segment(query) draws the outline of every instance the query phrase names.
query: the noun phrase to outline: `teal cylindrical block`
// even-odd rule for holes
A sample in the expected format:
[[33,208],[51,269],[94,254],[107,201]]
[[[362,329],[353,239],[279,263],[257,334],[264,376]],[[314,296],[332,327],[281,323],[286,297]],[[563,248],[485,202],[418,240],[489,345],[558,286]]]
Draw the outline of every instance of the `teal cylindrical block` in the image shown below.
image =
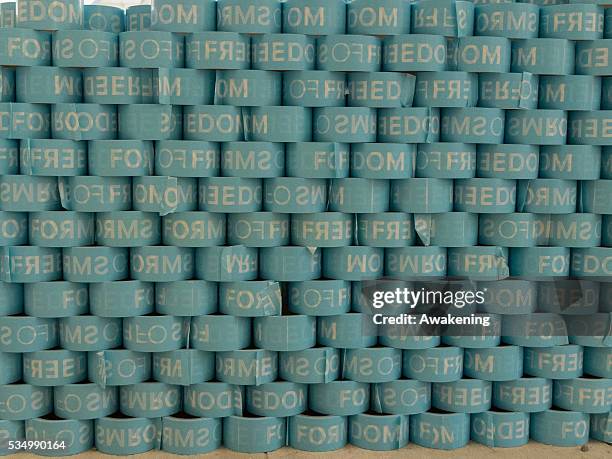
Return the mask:
[[187,342],[189,327],[189,320],[182,317],[168,316],[141,316],[137,317],[128,317],[123,320],[123,344],[126,349],[139,352],[161,352],[184,348]]
[[245,123],[249,123],[248,118],[244,120],[245,110],[239,107],[206,105],[185,106],[183,117],[183,136],[184,140],[206,141],[225,142],[246,140],[245,135]]
[[[515,412],[527,412],[527,413],[544,411],[550,408],[552,404],[552,381],[544,378],[534,377],[522,377],[517,379],[493,383],[493,405],[497,408],[508,411]],[[516,397],[512,394],[524,394],[524,396]]]
[[[83,89],[83,101],[87,103],[102,104],[140,104],[157,102],[156,98],[159,86],[158,77],[154,82],[155,70],[123,67],[93,67],[82,69]],[[169,87],[171,82],[167,81]]]
[[356,240],[361,244],[376,247],[402,247],[414,245],[415,241],[415,234],[412,215],[400,212],[382,212],[378,213],[359,214],[357,217],[356,228]]
[[154,282],[165,281],[175,281],[191,279],[194,273],[194,254],[191,248],[168,246],[142,246],[130,248],[130,273],[131,279]]
[[2,102],[0,105],[0,115],[4,121],[0,126],[0,137],[7,139],[43,139],[51,137],[51,110],[49,105],[24,103]]
[[97,419],[114,413],[118,408],[118,391],[117,387],[110,387],[102,388],[98,385],[94,383],[84,383],[82,384],[72,384],[54,387],[54,413],[58,416],[65,419]]
[[[523,370],[523,348],[519,346],[497,346],[497,347],[474,349],[465,349],[464,356],[464,375],[468,377],[482,379],[488,381],[502,381],[513,380],[522,376]],[[488,362],[486,366],[478,364],[484,361]]]
[[463,372],[463,349],[456,347],[434,347],[436,348],[409,350],[403,350],[403,359],[402,372],[405,377],[427,382],[449,382],[461,379]]
[[[222,441],[222,422],[220,419],[198,418],[188,418],[171,416],[167,416],[162,419],[163,428],[161,441],[163,451],[174,454],[191,455],[208,453],[220,448]],[[190,443],[186,446],[176,439],[186,436],[189,438],[198,438],[198,440]]]
[[354,281],[368,279],[375,279],[379,277],[383,274],[383,264],[384,256],[382,248],[362,246],[345,246],[343,247],[335,247],[325,248],[323,252],[323,275],[327,278]]
[[346,30],[346,2],[339,0],[288,0],[282,7],[282,30],[286,33],[304,34],[317,36],[321,35],[340,34],[344,34]]
[[217,311],[217,285],[205,281],[195,280],[187,280],[185,281],[163,282],[156,283],[155,288],[155,309],[157,313],[170,315],[183,316],[196,316],[210,314]]
[[[95,439],[96,449],[102,453],[116,455],[128,455],[141,453],[149,451],[158,447],[162,432],[162,428],[160,419],[133,418],[103,417],[96,421]],[[125,438],[131,432],[137,432],[132,442],[121,441],[121,438]],[[145,6],[150,9],[150,5],[142,5]]]
[[25,212],[10,212],[0,211],[0,246],[14,246],[28,244],[29,235],[28,234],[29,226],[28,218],[29,214]]
[[577,411],[585,413],[606,413],[610,412],[610,404],[612,403],[608,395],[610,384],[609,379],[584,378],[577,378],[565,380],[554,380],[553,401],[555,406],[570,411]]
[[114,67],[118,66],[118,39],[117,34],[103,31],[89,30],[61,30],[54,32],[52,38],[52,58],[54,66],[59,67],[74,67],[78,68],[99,67]]
[[410,178],[408,179],[398,180],[391,182],[390,199],[390,209],[393,211],[400,211],[410,213],[436,213],[449,212],[452,210],[453,192],[453,181],[448,179],[426,178]]
[[337,380],[340,375],[340,350],[329,347],[314,347],[297,351],[279,352],[279,375],[282,379],[293,382],[309,384],[326,383]]
[[478,413],[490,409],[491,405],[492,382],[476,379],[461,379],[456,381],[445,383],[433,383],[432,388],[432,406],[437,409],[451,412],[468,413]]
[[59,321],[60,346],[65,349],[75,351],[97,351],[119,347],[122,343],[122,320],[119,318],[107,318],[90,315],[80,315],[82,316],[63,317]]
[[197,179],[192,177],[144,176],[139,177],[134,177],[132,184],[132,206],[136,211],[151,212],[155,212],[162,216],[177,212],[194,211],[197,207]]
[[292,177],[317,178],[341,178],[349,176],[349,144],[333,142],[303,142],[301,143],[290,143],[286,145],[285,161],[286,163],[285,172],[287,176]]
[[0,412],[4,420],[26,420],[47,415],[53,411],[53,389],[50,387],[39,387],[26,384],[11,384],[0,386]]
[[[181,35],[160,31],[148,31],[141,30],[123,32],[118,35],[119,39],[119,63],[121,67],[136,68],[164,68],[183,67],[185,54],[184,43],[184,39]],[[130,22],[129,13],[128,14],[128,23]]]
[[459,179],[455,181],[453,193],[455,211],[481,213],[512,213],[515,209],[517,186],[515,180],[491,178],[475,178],[473,179]]
[[[439,35],[450,37],[460,37],[472,35],[474,26],[474,4],[468,1],[438,0],[429,0],[412,5],[411,22],[411,33]],[[439,17],[444,19],[435,20],[431,20],[435,17]]]
[[508,258],[508,248],[499,246],[473,246],[471,247],[453,247],[448,249],[448,260],[447,275],[455,277],[462,277],[479,280],[500,280],[509,277]]
[[123,280],[127,278],[129,273],[128,252],[127,248],[113,247],[91,246],[89,247],[67,247],[63,249],[63,269],[64,279],[69,281],[91,283]]
[[258,274],[258,248],[240,246],[221,246],[201,247],[196,249],[195,270],[196,277],[205,280],[219,282],[232,281],[247,281],[256,279]]
[[145,381],[149,379],[151,374],[151,354],[122,349],[106,350],[99,352],[92,352],[88,353],[88,376],[89,380],[102,386],[102,387],[119,385],[133,384]]
[[[463,447],[468,443],[470,436],[470,415],[466,413],[439,413],[427,412],[425,413],[420,413],[410,417],[410,428],[412,441],[418,445],[429,448],[447,450],[451,450]],[[445,432],[444,436],[439,432]]]
[[220,315],[207,315],[195,317],[191,322],[189,340],[189,345],[201,350],[219,352],[246,348],[250,344],[251,338],[251,320],[247,317],[239,317]]
[[[320,317],[317,322],[317,341],[320,345],[334,347],[332,348],[353,349],[373,346],[376,342],[377,328],[369,315],[360,313],[351,313],[353,312],[339,315]],[[359,330],[363,333],[354,333]]]
[[[283,72],[282,85],[282,97],[284,105],[291,105],[308,107],[345,106],[347,86],[345,73],[341,72],[333,72],[314,70],[304,70],[302,71],[287,71]],[[392,93],[394,97],[397,94]]]
[[[220,165],[220,153],[218,144],[211,142],[202,142],[175,140],[162,140],[155,143],[155,158],[154,162],[156,175],[163,175],[179,177],[202,177],[215,176],[219,175]],[[153,175],[151,173],[143,175]]]
[[[596,315],[599,309],[600,295],[600,285],[596,282],[570,279],[565,281],[558,281],[553,283],[543,282],[538,284],[538,295],[542,303],[540,308],[542,312],[550,312],[554,313],[575,316],[566,322],[569,336],[573,330],[579,334],[591,319],[601,320],[601,316]],[[577,317],[582,315],[590,314],[593,316],[583,317]]]
[[347,214],[339,212],[318,212],[320,213],[300,214],[291,214],[291,240],[293,244],[305,247],[334,247],[350,245],[352,243],[354,230],[353,225],[353,217]]
[[571,275],[580,278],[588,278],[605,280],[612,272],[611,264],[612,258],[612,247],[592,247],[588,248],[578,248],[572,249],[571,266]]
[[410,72],[433,71],[437,72],[446,70],[447,56],[446,41],[444,37],[439,35],[417,34],[405,34],[400,35],[385,37],[383,44],[383,51],[382,66],[384,71]]
[[7,336],[3,344],[3,352],[17,353],[30,352],[47,349],[51,349],[57,345],[58,341],[57,320],[49,318],[39,318],[26,316],[0,317],[0,324],[6,332]]
[[503,141],[504,131],[505,114],[504,110],[493,108],[481,108],[470,107],[466,108],[443,108],[440,120],[440,139],[444,142],[460,142],[482,144],[498,144]]
[[16,25],[16,2],[6,2],[0,5],[0,23],[3,28],[14,28]]
[[309,408],[319,413],[326,414],[333,414],[343,416],[349,416],[366,412],[369,404],[370,390],[370,385],[365,383],[350,381],[333,381],[323,384],[314,384],[309,387]]
[[217,30],[243,33],[258,34],[264,34],[279,33],[281,30],[281,4],[275,0],[262,0],[258,6],[259,15],[248,15],[244,16],[249,9],[247,4],[245,4],[239,0],[219,0],[217,7]]
[[[400,449],[408,444],[409,432],[408,416],[394,414],[390,415],[358,414],[349,417],[349,426],[348,437],[351,444],[364,449],[376,451],[387,451]],[[385,436],[384,432],[392,432]]]
[[385,275],[397,279],[409,280],[421,278],[427,279],[445,276],[447,272],[447,251],[445,247],[438,247],[434,246],[426,247],[421,247],[416,246],[412,247],[389,248],[385,249],[385,265],[384,269]]
[[130,209],[132,200],[131,191],[131,181],[129,177],[70,176],[72,177],[59,177],[59,195],[61,199],[62,205],[65,209],[80,212],[104,212],[121,211]]
[[[251,52],[250,47],[251,39],[249,35],[245,35],[233,32],[199,32],[188,34],[185,39],[185,63],[187,68],[204,69],[248,69],[251,61]],[[228,55],[225,50],[229,46],[232,52]]]
[[282,281],[305,281],[319,278],[321,274],[321,251],[299,246],[285,246],[283,247],[264,247],[260,249],[260,277],[264,279]]
[[107,140],[114,139],[117,135],[117,114],[116,109],[113,105],[57,103],[51,106],[51,132],[54,138],[59,139],[78,140]]
[[62,249],[33,246],[13,246],[11,247],[0,247],[0,253],[2,256],[2,263],[0,266],[0,274],[1,280],[5,282],[28,283],[53,281],[62,279]]
[[[510,71],[515,72],[527,72],[542,75],[566,75],[574,73],[575,63],[575,57],[574,42],[568,40],[564,38],[530,38],[523,40],[517,40],[512,43],[512,55]],[[551,66],[550,62],[555,62],[560,65]]]
[[3,384],[9,384],[17,382],[22,380],[23,374],[23,370],[22,355],[17,353],[12,353],[2,352],[0,355],[0,361],[5,369],[5,373],[3,373],[0,382]]
[[314,109],[312,122],[314,130],[313,135],[313,139],[318,142],[334,142],[355,143],[372,142],[376,141],[377,124],[377,117],[376,110],[368,107],[323,107]]
[[346,417],[340,416],[323,416],[299,414],[288,419],[289,424],[288,443],[290,447],[298,450],[312,452],[325,452],[337,450],[342,448],[346,445],[347,439],[347,422]]
[[383,212],[387,211],[389,206],[389,182],[385,180],[368,179],[358,178],[344,178],[340,179],[332,179],[329,184],[328,196],[328,202],[329,210],[334,212],[357,213],[357,214]]
[[[571,40],[594,40],[603,38],[604,28],[604,10],[599,6],[595,4],[572,4],[570,5],[557,5],[543,6],[540,11],[539,26],[539,36],[543,38],[563,38]],[[575,18],[573,22],[570,17]]]
[[226,224],[226,218],[223,214],[195,211],[188,211],[186,212],[175,212],[164,216],[162,220],[162,230],[163,240],[165,244],[170,245],[188,247],[201,247],[219,245],[225,244]]
[[223,419],[223,445],[233,451],[245,453],[255,453],[270,452],[281,448],[286,442],[287,421],[285,418],[271,417],[245,417],[231,416]]
[[[546,238],[548,245],[554,246],[575,247],[596,247],[600,245],[602,237],[601,230],[601,216],[595,214],[581,213],[571,213],[573,214],[551,215],[548,223],[551,227]],[[573,227],[580,228],[580,230],[568,232],[564,229]]]
[[580,110],[599,110],[602,93],[602,85],[601,78],[588,75],[553,75],[549,76],[541,76],[539,84],[539,101],[538,108],[543,109]]
[[[160,68],[161,69],[143,70],[140,73],[146,75],[150,72],[152,85],[152,102],[160,104],[189,105],[209,104],[213,102],[214,98],[214,88],[215,74],[210,71],[195,69],[169,68],[168,69]],[[145,85],[142,86],[144,91]]]
[[608,215],[612,214],[612,203],[609,199],[610,193],[612,189],[612,180],[596,180],[592,181],[586,181],[580,182],[580,198],[578,210],[584,212],[603,214]]
[[346,18],[347,34],[387,35],[406,34],[410,32],[410,27],[411,5],[406,0],[387,0],[381,4],[378,8],[373,7],[367,0],[356,0],[348,3],[347,7]]
[[349,281],[335,280],[311,280],[313,281],[291,282],[287,285],[288,305],[289,310],[294,313],[317,316],[338,315],[349,311],[351,294]]
[[[182,388],[179,386],[156,382],[144,382],[131,385],[124,385],[119,388],[120,396],[120,412],[127,416],[136,417],[155,418],[173,415],[181,409],[182,399]],[[157,400],[162,399],[163,403],[146,402],[146,400]],[[145,400],[144,403],[134,403],[135,399]]]
[[601,75],[606,76],[609,72],[610,63],[608,58],[609,52],[612,42],[608,39],[596,39],[598,40],[580,41],[576,42],[576,64],[575,73],[582,75]]
[[558,446],[578,446],[584,444],[588,441],[590,420],[588,414],[574,411],[564,411],[551,409],[540,413],[533,413],[531,416],[530,435],[532,439],[541,443]]
[[171,140],[180,138],[183,127],[182,110],[180,106],[174,105],[135,104],[118,106],[118,129],[117,134],[119,139]]
[[[529,375],[551,379],[571,379],[581,377],[583,373],[583,347],[576,345],[559,345],[550,347],[531,347],[525,349],[524,360],[524,372]],[[552,359],[556,359],[562,364],[555,364]]]
[[544,279],[554,277],[561,277],[568,276],[570,272],[570,257],[569,248],[563,247],[532,247],[518,248],[519,247],[510,249],[510,275],[525,278],[530,280],[534,280],[539,278]]
[[276,315],[280,313],[282,299],[280,286],[278,282],[268,281],[237,281],[235,282],[224,282],[219,285],[219,312],[230,315],[236,316],[255,317]]
[[19,147],[19,142],[16,140],[0,139],[0,172],[4,175],[14,175],[19,173],[20,160]]
[[[21,284],[13,284],[2,282],[0,285],[0,315],[2,317],[20,314],[24,311],[24,286]],[[34,286],[39,284],[30,284]],[[31,316],[35,314],[27,314]]]
[[[539,6],[535,4],[525,3],[503,3],[482,4],[475,5],[474,34],[482,36],[500,36],[515,39],[520,39],[537,38],[539,29]],[[513,19],[519,17],[523,20],[517,21]]]
[[83,0],[68,0],[58,3],[51,0],[43,0],[37,3],[28,2],[27,0],[17,0],[17,4],[16,27],[28,29],[45,30],[70,30],[81,29],[83,26]]
[[481,214],[479,217],[478,241],[482,244],[489,245],[495,245],[503,247],[532,247],[538,245],[542,237],[543,229],[540,228],[544,223],[538,215],[527,213],[511,213],[507,214]]
[[19,152],[20,160],[20,170],[22,174],[27,175],[50,176],[68,176],[85,175],[87,170],[87,147],[85,142],[79,142],[71,140],[41,139],[29,139],[20,141],[20,148]]
[[[199,179],[198,191],[199,209],[203,211],[226,213],[233,213],[256,212],[261,211],[262,199],[262,181],[258,179],[234,177],[211,177]],[[268,180],[282,180],[280,179],[267,179],[266,185]]]
[[509,39],[504,37],[488,36],[465,36],[455,39],[449,45],[448,70],[453,70],[469,72],[496,73],[504,73],[510,71],[511,61],[511,43]]
[[442,71],[438,72],[417,72],[413,106],[428,107],[470,107],[475,106],[478,100],[478,75],[466,72],[448,71]]
[[[263,70],[288,71],[293,70],[297,71],[314,70],[315,66],[316,40],[312,37],[298,34],[274,33],[259,35],[251,37],[251,49],[252,53],[251,62],[251,68],[258,70]],[[320,67],[319,70],[335,70]]]
[[421,243],[426,246],[459,247],[464,247],[477,245],[478,239],[478,221],[480,217],[476,214],[464,212],[448,212],[437,214],[414,214],[414,225],[416,234]]
[[351,176],[354,177],[372,179],[396,179],[412,177],[414,172],[417,146],[412,144],[390,143],[359,143],[352,144],[350,156],[351,164]]
[[[558,345],[560,346],[568,343],[567,332],[567,328],[562,315],[551,313],[542,313],[538,312],[533,314],[520,314],[509,316],[502,322],[502,338],[504,343],[523,346],[528,346],[534,349]],[[527,374],[527,356],[526,354],[524,367]]]
[[[81,102],[83,88],[81,72],[76,69],[61,68],[57,67],[33,66],[35,67],[18,67],[15,71],[15,80],[13,84],[16,89],[16,100],[19,102],[34,103],[62,103]],[[6,77],[3,71],[3,77]]]
[[539,147],[532,145],[509,144],[491,145],[484,145],[482,144],[477,146],[477,176],[484,178],[517,179],[528,179],[537,178],[539,169]]
[[205,418],[218,418],[242,414],[243,401],[244,397],[244,388],[237,386],[219,382],[203,382],[205,383],[193,384],[185,387],[184,398],[184,411],[190,415]]
[[523,180],[519,181],[516,195],[517,206],[516,207],[518,211],[548,214],[566,214],[576,212],[577,188],[577,182],[573,180],[547,179],[534,179],[532,180]]
[[118,7],[103,5],[84,5],[84,20],[83,27],[87,30],[96,30],[117,33],[123,32],[125,29],[125,13],[123,9]]
[[431,406],[431,383],[408,379],[396,379],[398,380],[371,385],[371,390],[370,409],[378,413],[395,414],[411,415],[427,411]]
[[244,245],[250,247],[276,247],[288,245],[289,241],[289,215],[279,213],[265,212],[254,212],[242,214],[229,214],[227,218],[227,232],[228,244],[233,245]]
[[440,110],[437,108],[423,107],[405,107],[399,108],[378,109],[377,117],[377,142],[414,143],[427,143],[438,142],[440,138]]
[[490,447],[510,448],[522,446],[528,443],[529,439],[529,423],[530,417],[528,413],[512,412],[485,411],[485,412],[471,414],[471,439],[477,442]]
[[51,33],[44,31],[40,31],[21,28],[3,28],[0,32],[0,65],[29,66],[47,66],[51,65]]
[[90,213],[75,212],[67,211],[56,212],[52,211],[30,212],[29,227],[29,239],[30,243],[43,247],[62,247],[83,246],[92,245],[94,240],[94,215]]
[[376,348],[354,349],[348,349],[344,355],[342,371],[343,377],[355,381],[371,383],[380,383],[393,381],[401,377],[402,363],[402,351],[389,347],[374,347]]
[[93,420],[55,419],[38,419],[25,420],[25,429],[26,441],[40,441],[49,442],[49,439],[56,439],[61,438],[66,440],[60,440],[64,446],[60,449],[50,448],[39,452],[40,456],[65,457],[85,452],[94,447],[94,424]]
[[539,76],[528,72],[520,72],[518,73],[480,73],[478,76],[478,105],[482,107],[509,109],[521,108],[528,109],[536,109],[538,104],[539,84]]
[[[316,66],[318,70],[335,71],[350,71],[373,72],[379,71],[381,67],[382,53],[381,39],[376,37],[365,35],[327,35],[318,38],[316,41]],[[307,70],[307,68],[294,69],[297,70]],[[395,69],[390,68],[386,70],[394,71]],[[286,70],[295,70],[291,68]]]
[[[241,349],[243,350],[225,351],[216,353],[216,379],[223,382],[240,385],[258,385],[268,383],[277,379],[278,371],[278,353],[274,351],[263,350],[259,349]],[[260,369],[247,373],[234,371],[238,366],[245,367],[249,367],[253,366]]]
[[216,2],[213,0],[188,0],[178,4],[168,0],[154,0],[151,5],[151,30],[159,30],[180,33],[189,33],[210,30],[215,30],[216,24]]
[[307,406],[308,385],[283,381],[278,381],[255,386],[248,386],[246,389],[246,407],[249,412],[258,416],[269,416],[286,417],[298,415],[306,410]]
[[602,347],[584,347],[584,372],[590,375],[606,378],[610,378],[612,374],[611,370],[606,363],[610,357],[611,352],[610,348]]
[[[25,423],[21,421],[2,420],[0,423],[0,429],[5,439],[0,446],[0,454],[5,455],[9,455],[13,450],[8,448],[9,441],[25,441]],[[0,10],[0,20],[1,16],[4,12]]]
[[415,88],[415,77],[410,74],[405,74],[393,72],[349,72],[347,77],[346,88],[348,92],[347,102],[349,106],[360,107],[371,107],[375,108],[412,106],[413,99]]
[[82,381],[87,378],[87,354],[84,352],[79,352],[60,349],[55,350],[45,350],[33,352],[25,352],[23,358],[23,379],[25,383],[32,384],[38,386],[58,386],[75,383]]
[[135,247],[149,245],[155,245],[161,243],[160,216],[156,214],[148,212],[132,211],[118,211],[114,212],[96,212],[96,230],[95,239],[98,244],[113,247]]
[[560,145],[556,146],[543,146],[540,151],[539,175],[541,178],[556,179],[583,180],[594,180],[598,179],[600,175],[601,155],[601,148],[596,146],[584,145]]
[[[244,140],[260,142],[309,142],[313,136],[317,136],[317,128],[313,131],[313,117],[310,108],[293,106],[270,106],[266,107],[255,107],[245,108]],[[326,108],[316,110],[326,110]]]
[[590,438],[609,443],[612,436],[610,433],[610,426],[612,423],[612,415],[609,413],[604,413],[600,414],[590,414],[590,430],[589,432]]
[[567,113],[561,110],[509,110],[507,114],[505,122],[505,134],[504,139],[506,143],[553,145],[564,145],[568,129]]
[[327,181],[323,179],[308,179],[293,177],[280,177],[276,178],[265,179],[264,184],[264,210],[272,212],[289,213],[303,213],[324,212],[328,204],[328,190]]
[[281,105],[281,73],[262,70],[220,70],[216,72],[215,84],[215,104],[224,105],[249,106],[274,106]]

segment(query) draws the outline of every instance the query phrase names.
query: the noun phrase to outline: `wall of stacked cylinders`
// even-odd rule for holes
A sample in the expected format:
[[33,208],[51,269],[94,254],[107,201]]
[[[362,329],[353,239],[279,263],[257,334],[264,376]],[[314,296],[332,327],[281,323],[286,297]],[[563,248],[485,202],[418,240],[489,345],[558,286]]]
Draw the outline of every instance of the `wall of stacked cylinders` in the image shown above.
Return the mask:
[[[349,444],[372,450],[396,450],[410,443],[436,449],[457,449],[472,441],[495,447],[517,447],[531,440],[562,447],[612,439],[612,148],[612,12],[589,2],[551,5],[433,0],[285,0],[153,0],[153,4],[122,9],[74,0],[22,0],[0,4],[0,425],[0,452],[28,449],[38,454],[64,456],[95,448],[104,453],[126,455],[156,449],[179,454],[206,453],[222,446],[240,452],[269,452],[285,446],[307,451],[332,451]],[[375,292],[426,291],[448,277],[483,294],[483,301],[449,309],[463,317],[490,318],[491,326],[476,333],[415,333],[382,320],[420,311],[400,298],[379,307],[372,302]]]

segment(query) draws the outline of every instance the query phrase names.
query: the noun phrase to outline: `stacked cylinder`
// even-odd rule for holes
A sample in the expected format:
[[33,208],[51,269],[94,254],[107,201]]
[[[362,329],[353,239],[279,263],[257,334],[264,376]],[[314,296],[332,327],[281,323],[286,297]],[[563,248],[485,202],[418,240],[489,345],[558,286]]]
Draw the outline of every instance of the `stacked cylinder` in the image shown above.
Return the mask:
[[[519,447],[531,440],[560,447],[612,441],[612,60],[612,15],[594,3],[488,3],[459,0],[180,0],[158,0],[126,10],[74,0],[18,0],[0,6],[0,359],[0,453],[29,449],[38,454],[64,456],[94,449],[107,454],[128,455],[157,449],[176,454],[203,454],[222,447],[245,453],[270,452],[285,446],[311,452],[334,451],[348,444],[371,450],[396,450],[411,443],[430,448],[455,450],[473,441],[492,447]],[[424,312],[404,301],[375,302],[398,290],[426,291],[449,279],[483,295],[481,302],[450,306],[455,315],[487,318],[492,324],[471,334],[456,328],[415,335],[387,318]]]

